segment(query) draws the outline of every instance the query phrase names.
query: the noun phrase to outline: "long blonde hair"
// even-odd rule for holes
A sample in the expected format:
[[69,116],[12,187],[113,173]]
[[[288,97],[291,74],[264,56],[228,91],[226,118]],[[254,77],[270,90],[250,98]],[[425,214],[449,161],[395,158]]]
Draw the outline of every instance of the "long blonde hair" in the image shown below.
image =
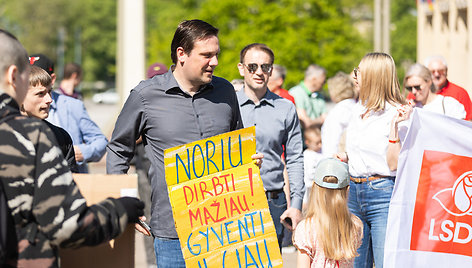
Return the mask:
[[369,53],[364,56],[360,63],[360,70],[362,82],[360,88],[360,92],[359,99],[361,102],[368,110],[376,112],[384,109],[386,102],[393,104],[406,104],[404,97],[401,95],[400,88],[396,72],[395,63],[392,57],[385,53],[375,52],[373,53]]
[[[330,189],[321,187],[314,183],[311,191],[308,205],[306,211],[306,224],[311,225],[312,222],[315,226],[317,241],[324,251],[326,258],[334,260],[346,260],[351,259],[357,256],[357,235],[359,228],[354,222],[354,215],[349,212],[347,204],[348,190],[349,186],[341,189]],[[337,177],[325,176],[324,181],[332,183],[337,183]]]

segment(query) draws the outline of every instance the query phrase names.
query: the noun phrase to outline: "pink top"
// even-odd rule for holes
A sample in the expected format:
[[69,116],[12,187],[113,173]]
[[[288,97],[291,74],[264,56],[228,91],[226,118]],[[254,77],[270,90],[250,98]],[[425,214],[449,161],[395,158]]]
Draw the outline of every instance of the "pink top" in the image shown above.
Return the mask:
[[[310,227],[307,231],[307,224],[306,220],[302,220],[297,226],[293,239],[293,245],[297,248],[303,253],[307,254],[311,260],[311,268],[335,268],[353,267],[354,259],[336,261],[336,260],[327,259],[325,255],[323,250],[317,242],[316,231],[313,222]],[[356,237],[356,243],[357,247],[361,246],[363,233],[362,223],[356,216],[355,224],[360,227],[358,233]]]

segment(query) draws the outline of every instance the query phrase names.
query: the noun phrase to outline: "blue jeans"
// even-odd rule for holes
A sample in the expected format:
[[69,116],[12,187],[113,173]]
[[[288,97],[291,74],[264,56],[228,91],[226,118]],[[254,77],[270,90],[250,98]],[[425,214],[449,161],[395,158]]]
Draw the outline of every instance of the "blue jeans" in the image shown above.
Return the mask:
[[284,227],[280,221],[280,216],[284,213],[287,208],[287,204],[286,197],[284,191],[281,191],[281,192],[277,194],[277,198],[271,198],[270,195],[267,198],[268,203],[269,207],[269,210],[271,214],[279,244],[279,249],[281,249],[284,235]]
[[162,238],[156,237],[154,239],[154,247],[156,258],[157,268],[185,268],[185,262],[182,253],[179,239]]
[[354,267],[359,268],[372,267],[374,259],[376,268],[383,268],[384,248],[389,205],[394,185],[394,177],[388,178],[383,178],[367,182],[359,183],[350,182],[349,203],[349,207],[350,211],[361,219],[363,223],[363,237],[362,244],[357,251],[359,256],[355,258]]

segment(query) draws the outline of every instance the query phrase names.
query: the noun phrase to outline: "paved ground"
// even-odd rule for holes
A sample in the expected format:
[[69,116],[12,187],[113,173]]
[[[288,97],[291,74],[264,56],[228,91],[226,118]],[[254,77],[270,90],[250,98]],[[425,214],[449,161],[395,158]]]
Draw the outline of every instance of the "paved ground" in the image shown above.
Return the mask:
[[[85,100],[85,104],[90,116],[102,130],[105,135],[110,139],[116,119],[121,108],[117,105],[96,104],[89,100]],[[144,239],[150,239],[139,233],[136,233],[135,258],[135,268],[143,268],[154,267],[147,265],[146,254],[144,243]],[[282,256],[284,264],[284,267],[296,267],[296,252],[294,253],[283,253]],[[90,163],[89,168],[91,173],[106,173],[105,162],[105,156],[99,163]]]

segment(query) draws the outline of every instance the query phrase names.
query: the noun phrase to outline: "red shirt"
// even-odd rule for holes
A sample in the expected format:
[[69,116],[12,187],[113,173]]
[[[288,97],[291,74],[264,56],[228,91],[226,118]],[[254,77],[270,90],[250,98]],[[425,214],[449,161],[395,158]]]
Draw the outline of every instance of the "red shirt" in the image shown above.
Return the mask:
[[[463,105],[466,112],[466,116],[465,120],[471,120],[472,118],[472,103],[470,98],[466,90],[463,88],[451,82],[447,81],[447,82],[446,86],[436,93],[444,96],[448,96],[452,97],[462,104]],[[410,92],[407,97],[407,99],[414,99],[414,95]]]
[[289,90],[281,89],[276,92],[275,91],[273,92],[281,97],[286,99],[290,101],[294,104],[295,104],[295,100],[293,96],[287,91]]
[[[287,91],[289,90],[281,89],[276,92],[275,91],[273,92],[281,97],[286,99],[290,101],[295,105],[295,100],[293,96]],[[283,152],[281,156],[284,160],[285,159],[284,154]],[[285,147],[283,145],[283,151],[285,151]]]

